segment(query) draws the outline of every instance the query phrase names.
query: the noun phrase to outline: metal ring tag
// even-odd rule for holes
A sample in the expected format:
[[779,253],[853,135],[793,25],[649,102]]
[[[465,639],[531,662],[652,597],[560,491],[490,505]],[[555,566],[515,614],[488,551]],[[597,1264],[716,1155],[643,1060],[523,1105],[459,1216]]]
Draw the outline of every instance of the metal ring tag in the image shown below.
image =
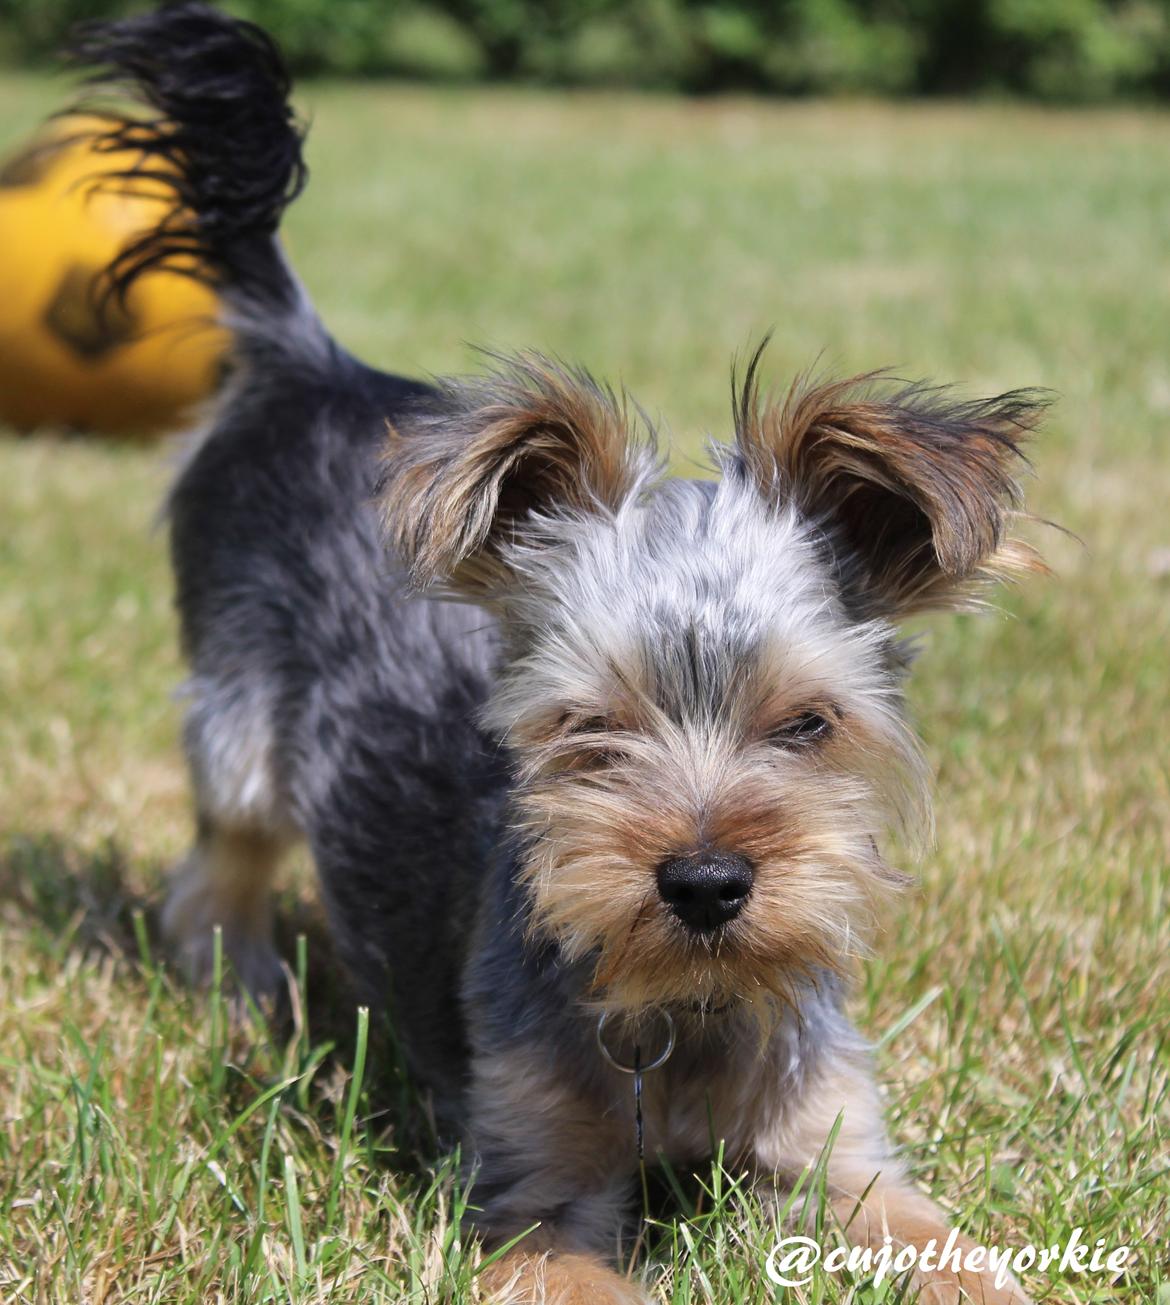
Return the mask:
[[606,1011],[601,1014],[598,1021],[596,1033],[597,1044],[602,1054],[609,1064],[621,1072],[631,1074],[641,1074],[661,1067],[671,1055],[675,1046],[676,1033],[674,1020],[669,1011],[659,1006],[657,1013],[666,1022],[667,1038],[664,1048],[656,1058],[646,1063],[625,1064],[618,1060],[606,1044],[604,1033],[607,1023],[612,1012]]

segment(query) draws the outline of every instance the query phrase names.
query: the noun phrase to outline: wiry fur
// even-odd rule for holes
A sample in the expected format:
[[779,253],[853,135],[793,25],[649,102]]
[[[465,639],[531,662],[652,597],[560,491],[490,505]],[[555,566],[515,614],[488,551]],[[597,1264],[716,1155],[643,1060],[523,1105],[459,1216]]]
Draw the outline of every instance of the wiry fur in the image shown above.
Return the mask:
[[743,468],[764,494],[784,503],[795,500],[806,514],[821,521],[832,539],[842,589],[868,612],[899,619],[923,610],[955,608],[983,582],[1042,567],[1033,549],[1006,536],[1009,520],[1022,500],[1018,477],[1022,462],[1021,445],[1041,419],[1048,398],[1037,390],[1020,390],[983,400],[960,399],[944,387],[892,381],[881,371],[844,380],[797,380],[782,400],[760,396],[758,374],[762,353],[755,352],[735,403],[736,449]]
[[497,357],[498,369],[491,377],[439,380],[433,401],[419,403],[411,414],[409,440],[392,425],[382,484],[384,523],[388,539],[410,563],[414,578],[421,584],[443,578],[465,592],[487,597],[502,577],[497,554],[506,534],[547,501],[588,514],[596,508],[616,510],[656,467],[652,447],[636,443],[626,404],[582,369],[565,368],[533,352],[513,358]]
[[[502,668],[484,719],[517,756],[516,821],[526,836],[524,875],[532,890],[534,931],[548,931],[572,959],[592,958],[600,998],[624,1006],[666,1001],[748,999],[766,1017],[775,998],[785,1001],[795,974],[842,966],[864,945],[876,902],[898,881],[879,858],[874,841],[894,818],[911,831],[920,829],[926,810],[917,750],[901,716],[898,676],[888,654],[893,632],[881,624],[852,622],[830,595],[831,578],[807,525],[792,512],[777,514],[749,488],[731,478],[720,483],[670,481],[639,493],[614,514],[550,516],[502,551],[514,581],[497,601],[513,658]],[[755,888],[743,914],[711,941],[691,938],[654,891],[654,868],[671,855],[706,846],[732,849],[755,866]],[[823,746],[784,748],[772,736],[791,717],[814,707],[833,719],[833,733]]]
[[[541,1225],[487,1275],[500,1301],[634,1301],[640,1291],[606,1267],[636,1174],[630,1081],[601,1057],[594,1038],[600,1009],[630,1056],[670,1012],[679,1034],[673,1056],[646,1081],[647,1144],[680,1165],[703,1159],[714,1137],[764,1185],[793,1183],[843,1117],[827,1173],[832,1208],[859,1238],[946,1236],[940,1211],[910,1187],[884,1135],[865,1054],[843,1011],[844,975],[899,876],[877,851],[889,823],[921,831],[927,806],[922,762],[903,710],[897,617],[957,601],[975,576],[1002,563],[1018,437],[1038,415],[1027,395],[966,404],[920,386],[866,398],[852,383],[798,390],[779,406],[758,398],[758,355],[734,401],[735,440],[716,452],[723,478],[695,483],[667,477],[644,419],[585,373],[532,354],[498,362],[487,377],[426,385],[369,370],[331,342],[283,260],[272,231],[304,174],[283,71],[267,37],[196,3],[89,30],[80,58],[152,110],[109,117],[110,142],[134,142],[156,182],[173,186],[173,213],[114,266],[123,292],[144,269],[200,259],[223,291],[237,369],[168,503],[184,649],[192,668],[187,742],[198,814],[196,845],[176,876],[165,922],[196,978],[206,974],[216,922],[238,973],[258,990],[279,974],[269,935],[268,886],[281,850],[302,837],[313,852],[338,949],[365,999],[391,1011],[411,1063],[476,1169],[477,1222],[490,1245]],[[712,848],[751,872],[740,913],[706,934],[682,924],[656,879],[667,862]],[[980,1279],[935,1280],[936,1300],[1024,1301]],[[373,497],[379,481],[389,556]]]

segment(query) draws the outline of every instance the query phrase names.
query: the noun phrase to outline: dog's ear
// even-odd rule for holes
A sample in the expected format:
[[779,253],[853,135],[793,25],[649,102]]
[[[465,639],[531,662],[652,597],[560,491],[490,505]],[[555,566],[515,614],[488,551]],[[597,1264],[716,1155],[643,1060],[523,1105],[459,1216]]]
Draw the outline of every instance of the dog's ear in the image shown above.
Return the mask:
[[419,585],[436,582],[478,597],[492,592],[507,576],[506,546],[514,540],[537,541],[542,519],[568,514],[614,514],[637,489],[652,464],[647,441],[634,435],[623,401],[583,371],[569,368],[534,353],[498,360],[496,370],[482,378],[440,382],[434,395],[392,430],[380,485],[386,534]]
[[847,600],[859,614],[898,619],[919,611],[962,606],[984,580],[1044,567],[1031,547],[1007,537],[1007,525],[1022,500],[1016,476],[1025,464],[1019,445],[1043,415],[1047,397],[1034,391],[1015,391],[985,400],[961,400],[946,390],[922,384],[893,384],[881,373],[818,384],[798,380],[783,401],[761,400],[757,382],[758,351],[735,395],[738,462],[764,495],[777,502],[792,502],[824,528]]

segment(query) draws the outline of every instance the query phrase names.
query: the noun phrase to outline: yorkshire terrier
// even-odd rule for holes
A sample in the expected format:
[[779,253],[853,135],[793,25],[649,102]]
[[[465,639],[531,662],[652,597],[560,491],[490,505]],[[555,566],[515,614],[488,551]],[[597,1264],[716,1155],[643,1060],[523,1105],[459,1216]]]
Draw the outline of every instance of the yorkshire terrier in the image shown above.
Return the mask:
[[[645,1300],[642,1288],[610,1267],[638,1173],[638,1149],[691,1166],[721,1143],[726,1161],[778,1195],[822,1158],[826,1213],[859,1246],[943,1244],[945,1215],[911,1184],[886,1135],[867,1051],[843,1009],[846,978],[876,915],[904,883],[878,851],[884,831],[921,829],[928,818],[923,761],[905,712],[903,618],[969,603],[986,580],[1041,565],[1006,529],[1019,503],[1020,442],[1039,422],[1042,398],[1022,390],[979,401],[881,376],[796,385],[778,401],[761,386],[759,352],[733,387],[732,437],[714,448],[717,480],[671,478],[638,409],[582,371],[531,353],[493,361],[488,375],[423,383],[371,370],[331,340],[279,250],[277,223],[306,177],[285,69],[264,32],[196,2],[84,30],[72,54],[94,84],[85,106],[105,113],[104,146],[139,152],[120,185],[169,185],[175,204],[155,229],[128,244],[110,270],[109,295],[126,296],[143,270],[162,266],[210,281],[236,342],[230,371],[168,499],[183,647],[191,667],[185,735],[198,819],[194,846],[174,876],[163,924],[192,977],[207,978],[215,925],[237,976],[256,995],[280,986],[269,895],[282,853],[303,839],[314,856],[335,944],[364,1000],[391,1012],[411,1065],[470,1161],[477,1225],[489,1249],[535,1228],[481,1276],[491,1300],[588,1304]],[[917,1278],[923,1301],[1025,1302],[1020,1286],[952,1267]]]

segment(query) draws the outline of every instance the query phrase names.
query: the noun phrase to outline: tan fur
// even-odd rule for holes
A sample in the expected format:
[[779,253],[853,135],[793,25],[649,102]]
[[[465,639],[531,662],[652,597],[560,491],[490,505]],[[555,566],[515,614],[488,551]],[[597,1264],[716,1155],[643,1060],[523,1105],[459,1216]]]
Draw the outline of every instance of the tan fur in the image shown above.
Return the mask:
[[[609,387],[536,353],[497,359],[493,375],[421,386],[364,368],[331,341],[270,237],[304,173],[279,54],[259,29],[193,4],[88,32],[75,53],[107,87],[137,98],[150,114],[112,115],[110,137],[175,170],[175,207],[114,260],[119,293],[143,270],[194,254],[223,293],[240,363],[214,426],[168,500],[186,649],[194,670],[186,739],[200,812],[199,841],[174,877],[163,925],[194,979],[211,978],[218,925],[228,961],[253,993],[277,986],[268,890],[297,821],[314,848],[346,965],[372,997],[401,1017],[406,1057],[435,1091],[437,1120],[462,1126],[476,1220],[486,1248],[510,1246],[481,1284],[510,1305],[634,1305],[642,1292],[611,1269],[637,1168],[631,1080],[595,1043],[594,1008],[662,1021],[680,1035],[646,1087],[646,1143],[676,1163],[709,1160],[713,1147],[766,1182],[790,1183],[811,1165],[844,1111],[827,1170],[830,1204],[852,1237],[915,1240],[944,1230],[941,1214],[912,1188],[892,1155],[840,983],[882,902],[899,883],[876,851],[882,830],[925,824],[922,765],[904,720],[895,620],[925,608],[955,605],[982,575],[1036,564],[1005,532],[1017,499],[1018,445],[1042,406],[1023,392],[968,404],[919,385],[878,396],[867,379],[794,388],[783,403],[759,400],[756,353],[736,404],[736,445],[715,450],[725,476],[717,486],[664,478],[651,431]],[[484,630],[399,601],[397,565],[383,579],[365,511],[371,415],[394,412],[381,488],[386,536],[417,585],[435,584],[491,610]],[[938,1305],[969,1288],[1002,1305],[981,1277],[929,1282]],[[525,953],[521,921],[540,943]],[[221,127],[239,122],[244,148]]]
[[[887,1142],[877,1096],[867,1064],[858,1052],[836,1055],[828,1071],[805,1091],[798,1110],[789,1116],[780,1116],[756,1141],[756,1165],[765,1173],[776,1173],[790,1180],[821,1153],[840,1115],[839,1129],[824,1169],[830,1209],[848,1240],[855,1245],[880,1250],[888,1233],[896,1249],[911,1245],[921,1253],[932,1238],[940,1249],[948,1237],[949,1223],[937,1205],[913,1187]],[[1001,1289],[995,1285],[994,1275],[932,1271],[913,1275],[924,1305],[956,1305],[968,1301],[992,1305],[1030,1305],[1027,1297],[1013,1278]],[[959,1252],[974,1245],[968,1237],[958,1237]],[[809,1218],[815,1205],[810,1200],[805,1207]]]
[[795,499],[807,511],[838,527],[867,569],[870,598],[881,603],[875,610],[901,617],[920,611],[958,606],[984,580],[1009,578],[1022,571],[1044,571],[1043,563],[1029,545],[1006,537],[1006,527],[1021,498],[1016,476],[1022,462],[1019,445],[1040,420],[1044,404],[1036,396],[1018,392],[992,400],[963,403],[924,386],[905,386],[883,397],[874,385],[887,379],[882,372],[819,383],[800,378],[782,400],[760,396],[756,380],[757,354],[750,365],[737,409],[737,447],[747,469],[765,494]]
[[[599,732],[596,743],[605,755],[591,766],[588,740],[573,736],[561,752],[547,745],[532,763],[542,768],[518,792],[517,809],[522,824],[538,834],[525,872],[533,892],[533,927],[556,937],[570,957],[598,952],[597,983],[612,1004],[628,1007],[674,1001],[787,998],[793,976],[817,968],[843,969],[863,949],[881,903],[905,879],[885,866],[873,840],[885,823],[885,807],[872,787],[857,778],[879,757],[887,780],[908,773],[916,784],[916,756],[893,723],[873,721],[869,726],[859,717],[853,727],[843,725],[817,761],[780,755],[761,738],[752,747],[717,732],[698,738],[660,724],[651,732]],[[706,845],[745,855],[756,869],[752,898],[714,947],[685,933],[655,892],[655,869],[662,861]]]
[[[943,1211],[913,1187],[888,1142],[867,1055],[850,1039],[824,1049],[823,1064],[796,1090],[779,1080],[775,1063],[749,1050],[729,1058],[696,1057],[685,1052],[699,1030],[683,1020],[679,1053],[645,1079],[646,1154],[666,1157],[678,1168],[708,1153],[712,1131],[724,1144],[725,1163],[734,1170],[747,1165],[763,1191],[773,1186],[779,1195],[815,1167],[835,1128],[837,1133],[824,1166],[826,1209],[851,1243],[880,1250],[888,1233],[895,1246],[944,1246],[950,1229]],[[591,1089],[572,1085],[573,1074],[534,1048],[528,1056],[479,1055],[472,1094],[470,1139],[488,1170],[524,1157],[525,1178],[483,1205],[495,1245],[532,1228],[514,1250],[484,1274],[492,1302],[645,1300],[638,1289],[606,1268],[599,1256],[611,1242],[617,1211],[628,1194],[633,1168],[631,1083],[613,1070]],[[926,1305],[956,1305],[968,1301],[994,1305],[1028,1305],[1028,1298],[1014,1281],[998,1289],[992,1275],[948,1272],[919,1273],[914,1281]],[[819,1196],[806,1177],[805,1199],[796,1214],[805,1231],[811,1224]],[[650,1046],[662,1037],[660,1027],[648,1033]],[[615,1029],[613,1045],[621,1052],[623,1033]],[[973,1245],[969,1238],[957,1238],[959,1252]]]
[[[509,652],[484,722],[506,741],[517,773],[508,818],[521,835],[530,934],[558,945],[558,964],[583,963],[593,982],[579,1001],[635,1021],[655,1006],[673,1009],[681,1037],[672,1060],[646,1079],[645,1144],[678,1164],[704,1159],[715,1136],[730,1164],[748,1163],[761,1181],[790,1185],[815,1162],[842,1116],[825,1172],[829,1210],[859,1244],[945,1242],[944,1215],[911,1185],[888,1144],[869,1066],[840,1009],[837,980],[862,950],[877,912],[905,880],[882,861],[876,841],[890,823],[911,834],[929,825],[922,761],[900,708],[894,622],[916,611],[962,605],[984,578],[1041,565],[1027,547],[1006,537],[1019,497],[1020,443],[1039,418],[1043,401],[1023,391],[968,403],[926,386],[886,386],[879,374],[823,384],[797,383],[781,402],[759,395],[756,353],[736,403],[736,447],[720,454],[736,529],[724,539],[692,524],[692,555],[632,589],[640,607],[621,623],[603,602],[642,543],[634,530],[655,465],[613,393],[538,356],[522,356],[485,381],[448,384],[410,431],[392,435],[384,487],[387,529],[418,583],[437,582],[496,611]],[[535,1038],[475,1049],[467,1144],[486,1176],[482,1224],[492,1247],[540,1225],[484,1277],[500,1302],[633,1301],[641,1296],[594,1257],[612,1249],[632,1174],[630,1084],[577,1043]],[[689,930],[658,888],[658,870],[673,860],[714,849],[751,867],[751,891],[717,931]],[[1001,1293],[982,1275],[923,1277],[928,1305],[955,1305],[965,1294],[990,1305],[1026,1304],[1018,1288]],[[644,611],[652,619],[673,575],[681,592],[682,623],[626,632]],[[560,588],[555,563],[588,560],[599,538],[609,548],[578,590]],[[752,632],[747,645],[717,643],[719,599]],[[699,562],[707,545],[738,561],[725,595],[720,568]],[[667,533],[699,500],[665,492]],[[813,715],[815,746],[784,735],[786,724]],[[650,641],[665,627],[679,657],[657,659]],[[732,1009],[722,1035],[702,1025],[708,1011]],[[715,666],[710,694],[678,687]],[[774,553],[749,531],[789,531]],[[562,619],[573,594],[593,623]]]
[[205,820],[194,847],[172,873],[162,920],[163,931],[173,954],[191,982],[204,986],[213,979],[214,929],[220,925],[224,960],[237,979],[257,998],[274,993],[282,982],[282,967],[274,945],[271,900],[272,883],[288,843],[278,837],[255,830],[241,830],[215,825]]
[[[921,1251],[933,1240],[940,1249],[946,1243],[950,1230],[943,1212],[925,1196],[905,1185],[876,1185],[860,1207],[854,1196],[840,1197],[833,1201],[833,1210],[849,1241],[855,1244],[880,1249],[887,1234],[892,1237],[894,1250],[911,1245]],[[918,1305],[1029,1305],[1029,1300],[1015,1279],[1009,1276],[1001,1288],[990,1273],[953,1272],[950,1268],[928,1272],[915,1271],[913,1283],[919,1290]],[[955,1250],[960,1257],[977,1244],[961,1233],[955,1240]]]
[[639,1289],[614,1273],[596,1254],[597,1246],[606,1244],[628,1197],[629,1132],[625,1119],[598,1118],[597,1104],[576,1091],[548,1058],[534,1049],[532,1056],[482,1055],[476,1058],[470,1106],[470,1139],[477,1153],[485,1157],[487,1171],[498,1158],[524,1156],[525,1179],[485,1202],[484,1211],[495,1245],[530,1229],[519,1245],[482,1276],[491,1301],[504,1305],[634,1305],[646,1299]]
[[642,1290],[607,1267],[598,1259],[587,1255],[530,1252],[518,1248],[510,1252],[482,1273],[480,1278],[491,1305],[647,1305],[649,1299]]
[[405,440],[391,427],[386,462],[383,505],[386,530],[420,584],[441,578],[456,588],[481,595],[496,588],[500,577],[496,547],[528,513],[554,506],[582,511],[615,510],[634,488],[644,464],[624,402],[581,371],[569,369],[533,352],[509,360],[490,382],[449,383],[443,397],[460,414],[443,425],[443,438],[431,438],[420,455],[425,436]]
[[[619,1118],[598,1119],[598,1102],[590,1099],[536,1046],[530,1055],[482,1054],[476,1057],[469,1106],[469,1135],[477,1153],[486,1157],[524,1155],[526,1179],[487,1202],[490,1225],[497,1242],[527,1231],[535,1222],[542,1222],[538,1246],[577,1250],[590,1249],[607,1236],[628,1197],[626,1178],[630,1133]],[[557,1211],[555,1223],[548,1222],[549,1211]]]

